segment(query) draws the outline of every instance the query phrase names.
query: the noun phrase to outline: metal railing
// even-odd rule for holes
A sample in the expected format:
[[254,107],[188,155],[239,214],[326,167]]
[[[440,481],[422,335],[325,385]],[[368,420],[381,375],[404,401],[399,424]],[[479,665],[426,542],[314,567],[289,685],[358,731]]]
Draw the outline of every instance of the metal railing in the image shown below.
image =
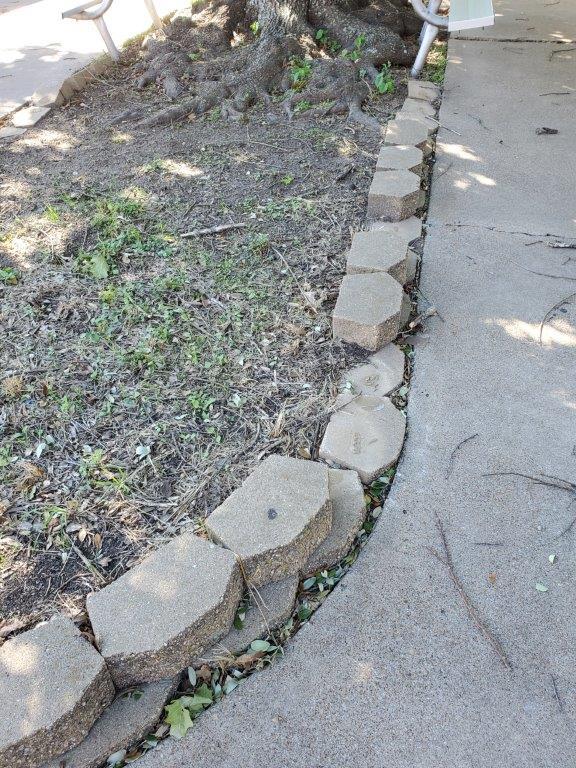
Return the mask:
[[[71,18],[77,20],[82,20],[93,21],[101,36],[112,59],[118,61],[120,57],[120,53],[113,40],[103,17],[112,5],[113,0],[89,0],[83,4],[63,13],[61,18]],[[154,5],[153,0],[143,0],[154,24],[158,29],[162,29],[163,25]]]

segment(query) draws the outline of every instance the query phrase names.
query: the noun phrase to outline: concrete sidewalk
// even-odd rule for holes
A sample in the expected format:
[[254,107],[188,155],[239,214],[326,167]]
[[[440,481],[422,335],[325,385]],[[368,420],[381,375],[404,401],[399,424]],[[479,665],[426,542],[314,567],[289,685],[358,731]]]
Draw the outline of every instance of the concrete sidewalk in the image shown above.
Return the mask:
[[[576,530],[574,494],[504,473],[547,474],[576,482],[576,304],[567,302],[542,326],[547,311],[576,290],[576,251],[549,247],[576,238],[576,91],[576,57],[570,46],[549,42],[551,25],[542,2],[530,33],[541,43],[451,40],[426,243],[421,284],[422,293],[440,312],[418,343],[408,411],[409,436],[394,486],[378,525],[359,561],[308,625],[297,635],[279,664],[255,676],[202,717],[183,741],[166,741],[141,761],[142,768],[499,768],[569,768],[576,764]],[[428,549],[442,550],[435,515],[443,522],[457,573],[469,598],[513,666],[510,670],[472,620],[447,571]],[[576,28],[576,8],[563,2],[565,29]],[[526,16],[527,2],[507,0],[508,13]],[[508,15],[505,38],[511,38],[516,28]],[[556,135],[537,135],[543,126],[559,130]]]
[[[0,118],[25,105],[35,93],[58,92],[62,83],[71,75],[87,65],[106,50],[94,23],[61,18],[61,13],[80,4],[80,0],[0,0]],[[113,38],[118,46],[128,39],[148,29],[152,23],[142,0],[116,0],[106,15],[106,20]],[[156,7],[161,17],[184,5],[183,0],[155,0]]]

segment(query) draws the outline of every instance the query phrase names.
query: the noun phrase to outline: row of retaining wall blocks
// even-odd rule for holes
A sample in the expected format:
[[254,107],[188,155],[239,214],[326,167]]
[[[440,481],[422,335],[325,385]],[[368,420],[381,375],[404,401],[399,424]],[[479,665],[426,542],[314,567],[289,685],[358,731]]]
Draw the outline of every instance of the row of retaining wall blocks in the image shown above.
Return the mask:
[[[10,640],[0,648],[0,768],[98,768],[110,755],[143,738],[159,717],[168,698],[175,692],[183,669],[243,651],[250,643],[286,621],[292,614],[300,578],[337,563],[349,551],[363,523],[366,510],[362,483],[371,483],[397,460],[404,440],[405,418],[388,397],[403,381],[404,354],[391,343],[406,320],[411,307],[402,285],[414,277],[416,258],[409,245],[421,235],[421,221],[413,216],[423,202],[419,175],[423,169],[423,153],[438,92],[434,85],[411,81],[402,114],[390,124],[369,194],[370,230],[354,236],[334,316],[334,334],[374,352],[367,362],[346,373],[319,451],[324,463],[270,455],[205,521],[206,539],[188,532],[163,545],[120,578],[87,598],[87,610],[98,649],[89,643],[70,620],[60,615]],[[242,629],[232,627],[242,596],[250,601]],[[418,129],[426,140],[396,142],[397,131]]]
[[421,177],[425,169],[424,157],[433,149],[429,138],[437,128],[434,102],[440,95],[436,85],[418,81],[409,81],[409,96],[400,112],[387,126],[384,145],[380,151],[368,197],[368,219],[377,219],[367,231],[354,234],[347,261],[347,274],[343,280],[333,314],[333,335],[375,353],[365,364],[349,372],[346,377],[346,390],[337,401],[321,444],[319,455],[324,460],[356,471],[364,483],[369,484],[380,476],[397,461],[403,445],[406,425],[404,416],[387,397],[402,381],[405,360],[399,349],[391,344],[409,319],[411,304],[402,287],[414,279],[418,256],[410,249],[410,244],[421,235],[421,221],[413,215],[424,203],[424,192],[421,188]]
[[[398,227],[396,231],[382,227],[365,232],[359,232],[353,238],[347,262],[347,274],[343,279],[333,315],[333,336],[373,352],[394,340],[409,318],[410,304],[402,286],[414,276],[414,259],[409,247],[412,238]],[[425,168],[424,159],[432,147],[430,137],[437,128],[433,102],[439,95],[438,87],[411,80],[409,87],[408,109],[403,108],[387,126],[384,144],[377,159],[376,170],[368,194],[368,218],[394,224],[410,219],[425,204],[425,194],[421,186],[421,177]]]
[[[69,619],[58,616],[0,647],[0,768],[22,768],[44,765],[54,768],[64,761],[67,768],[94,768],[123,745],[134,742],[159,715],[166,700],[176,688],[179,673],[188,666],[245,649],[255,639],[287,620],[292,612],[300,578],[339,561],[347,553],[365,518],[364,491],[356,472],[330,468],[325,464],[273,455],[264,460],[229,498],[205,520],[212,541],[186,532],[161,547],[121,577],[87,598],[87,609],[99,652],[87,642]],[[246,585],[254,588],[243,628],[237,631],[232,625]],[[120,696],[109,708],[116,692],[139,686],[143,697]]]

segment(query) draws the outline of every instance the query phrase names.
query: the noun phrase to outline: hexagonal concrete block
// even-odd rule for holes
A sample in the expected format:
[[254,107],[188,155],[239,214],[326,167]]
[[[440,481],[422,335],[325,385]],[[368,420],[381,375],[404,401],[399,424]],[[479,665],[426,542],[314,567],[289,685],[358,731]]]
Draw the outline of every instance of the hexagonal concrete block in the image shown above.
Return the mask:
[[411,98],[407,98],[404,102],[400,111],[401,113],[408,114],[419,114],[428,117],[435,117],[436,111],[434,105],[426,100],[422,100]]
[[46,115],[51,111],[51,107],[31,106],[29,107],[23,108],[15,112],[11,121],[12,125],[19,128],[27,128],[35,125]]
[[0,765],[4,768],[34,768],[81,742],[97,718],[114,697],[114,686],[104,660],[83,637],[72,621],[58,614],[50,620],[6,642],[0,649]]
[[142,740],[154,729],[162,714],[166,702],[175,693],[180,679],[179,675],[172,679],[139,686],[138,691],[131,690],[120,694],[95,723],[86,737],[79,745],[44,764],[42,768],[98,768],[104,765],[109,757],[129,748]]
[[404,376],[405,358],[403,352],[393,344],[388,344],[377,353],[370,357],[369,362],[351,369],[344,374],[340,381],[340,390],[356,395],[366,395],[382,397],[386,397],[402,384]]
[[319,454],[321,458],[357,472],[363,483],[370,484],[398,460],[403,445],[406,421],[402,413],[396,409],[389,399],[367,396],[360,396],[351,400],[337,411],[331,418],[322,441]]
[[404,238],[397,235],[380,231],[357,232],[353,237],[347,261],[347,273],[352,274],[375,272],[386,272],[403,284],[406,279],[406,264],[408,252],[408,246]]
[[397,114],[395,120],[399,123],[407,121],[413,121],[426,127],[429,136],[431,136],[438,131],[439,123],[433,118],[427,117],[422,114],[413,114],[405,113],[401,111],[401,112]]
[[186,532],[160,548],[118,579],[98,592],[87,596],[87,608],[98,646],[107,663],[117,687],[121,689],[140,683],[164,679],[175,675],[190,663],[192,659],[227,633],[232,623],[243,589],[240,568],[233,553]]
[[418,255],[411,249],[409,249],[406,264],[406,283],[408,284],[414,281],[416,275],[419,259]]
[[333,333],[335,337],[357,345],[370,351],[378,351],[382,346],[395,338],[399,331],[404,292],[399,283],[386,273],[368,273],[362,274],[346,275],[343,279],[333,315]]
[[432,149],[428,127],[416,120],[399,119],[399,117],[387,123],[384,141],[388,145],[411,145],[419,148],[423,151],[424,157],[428,157],[431,153]]
[[299,581],[298,576],[290,576],[280,581],[267,584],[251,594],[251,601],[245,616],[242,627],[238,629],[234,628],[219,642],[191,664],[196,667],[205,663],[212,664],[229,655],[237,655],[246,649],[254,640],[262,638],[287,621],[291,615],[294,607]]
[[414,79],[408,79],[408,97],[419,100],[424,100],[429,102],[433,102],[441,96],[440,89],[437,85],[431,82]]
[[332,517],[332,508],[329,495],[327,468],[319,463],[275,455],[267,458],[252,473],[204,522],[210,536],[234,552],[241,560],[243,573],[249,584],[257,587],[299,572],[311,553],[330,532]]
[[365,519],[366,513],[366,506],[363,489],[358,474],[352,471],[330,469],[329,473],[330,479],[330,492],[333,508],[333,522],[331,532],[310,557],[304,569],[304,574],[310,574],[338,563],[349,551]]
[[20,137],[26,132],[26,128],[21,128],[12,126],[7,126],[0,128],[0,140],[10,141]]
[[420,178],[415,174],[405,170],[398,171],[384,171],[375,174],[370,187],[368,197],[368,217],[391,221],[397,221],[405,219],[413,215],[425,203],[425,196],[424,191],[420,189]]
[[370,231],[379,230],[397,234],[405,239],[409,245],[422,236],[422,221],[419,217],[412,216],[411,218],[396,222],[389,222],[378,220],[374,220],[370,222],[369,227]]
[[421,173],[423,161],[423,152],[416,147],[407,145],[390,145],[381,147],[377,160],[376,167],[376,171],[399,170],[407,170],[417,174]]

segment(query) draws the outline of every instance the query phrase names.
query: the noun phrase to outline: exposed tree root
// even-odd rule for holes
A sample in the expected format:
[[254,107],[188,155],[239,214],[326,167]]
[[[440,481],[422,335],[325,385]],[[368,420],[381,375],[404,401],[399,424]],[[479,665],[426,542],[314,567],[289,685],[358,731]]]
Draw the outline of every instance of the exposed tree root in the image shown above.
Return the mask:
[[[407,65],[414,57],[414,44],[406,42],[401,35],[417,32],[419,23],[401,0],[235,0],[212,0],[191,12],[176,14],[161,38],[150,39],[138,68],[137,87],[143,88],[153,83],[160,87],[169,99],[177,102],[142,120],[139,124],[147,127],[173,122],[201,114],[220,106],[223,116],[235,119],[258,101],[267,102],[273,94],[287,93],[284,107],[291,116],[310,109],[323,114],[349,114],[350,118],[369,127],[377,127],[376,121],[362,111],[362,104],[371,93],[367,79],[373,79],[382,65]],[[295,81],[294,69],[299,64],[305,73]],[[319,44],[314,36],[322,28],[324,37]]]

